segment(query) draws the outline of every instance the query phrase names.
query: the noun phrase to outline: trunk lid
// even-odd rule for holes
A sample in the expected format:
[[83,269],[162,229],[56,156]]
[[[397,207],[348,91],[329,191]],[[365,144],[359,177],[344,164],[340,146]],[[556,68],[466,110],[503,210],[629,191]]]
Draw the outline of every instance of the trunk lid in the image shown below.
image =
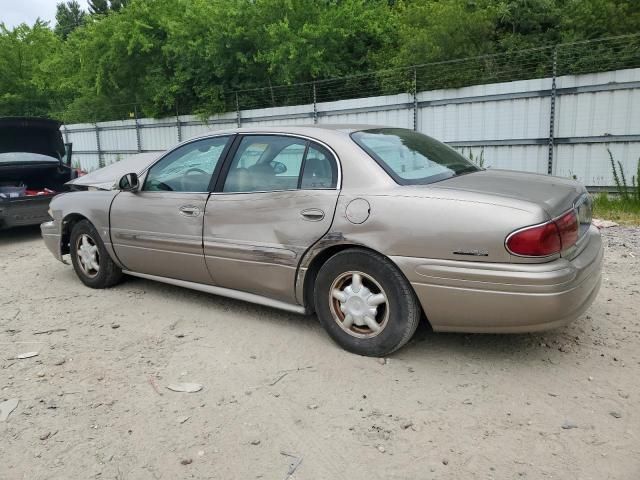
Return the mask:
[[[0,164],[22,164],[40,160],[42,156],[59,161],[64,157],[66,149],[60,131],[60,122],[53,120],[41,118],[6,117],[0,119]],[[20,156],[10,154],[17,152],[24,154]],[[34,154],[32,158],[25,154]]]
[[436,189],[444,189],[479,193],[496,197],[520,200],[536,204],[543,208],[550,218],[555,218],[573,207],[587,191],[584,187],[576,181],[552,176],[506,170],[491,169],[451,178],[430,186]]

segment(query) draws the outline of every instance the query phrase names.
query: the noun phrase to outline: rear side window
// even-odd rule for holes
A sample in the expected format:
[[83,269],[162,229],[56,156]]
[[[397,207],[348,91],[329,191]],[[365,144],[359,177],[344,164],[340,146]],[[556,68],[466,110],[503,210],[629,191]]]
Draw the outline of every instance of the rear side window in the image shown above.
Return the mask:
[[231,162],[223,188],[223,192],[261,192],[304,189],[334,189],[337,184],[337,167],[334,157],[323,147],[302,138],[276,135],[247,135],[242,138]]
[[305,159],[304,168],[300,185],[300,189],[334,189],[337,185],[337,166],[333,157],[325,148],[315,144],[311,144],[308,149]]
[[298,138],[281,136],[271,136],[250,135],[243,137],[231,163],[223,189],[224,192],[249,192],[287,190],[296,189],[306,149],[306,141]]
[[402,129],[384,128],[361,131],[352,133],[351,137],[362,149],[378,162],[389,175],[399,184],[426,184],[442,180],[463,174],[481,170],[455,150],[445,144],[425,135],[410,130]]

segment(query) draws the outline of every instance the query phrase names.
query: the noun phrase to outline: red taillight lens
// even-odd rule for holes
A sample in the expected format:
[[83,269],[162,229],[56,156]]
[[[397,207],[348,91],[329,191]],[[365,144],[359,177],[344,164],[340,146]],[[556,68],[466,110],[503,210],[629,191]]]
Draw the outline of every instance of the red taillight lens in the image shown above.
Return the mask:
[[561,251],[561,241],[557,226],[553,221],[545,224],[524,229],[517,232],[508,237],[506,244],[509,251],[515,255],[528,256],[547,256]]
[[577,242],[579,233],[579,227],[576,212],[572,210],[553,221],[550,221],[544,224],[523,229],[512,234],[507,238],[506,245],[507,249],[513,254],[523,256],[547,256],[552,255],[572,246]]
[[572,246],[577,242],[579,234],[579,226],[576,211],[572,210],[555,220],[557,226],[560,233],[562,248],[563,250]]

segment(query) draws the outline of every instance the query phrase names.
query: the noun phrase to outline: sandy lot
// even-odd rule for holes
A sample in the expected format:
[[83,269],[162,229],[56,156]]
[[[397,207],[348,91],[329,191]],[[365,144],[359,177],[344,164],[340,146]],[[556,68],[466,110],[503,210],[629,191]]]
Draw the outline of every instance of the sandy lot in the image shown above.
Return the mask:
[[[41,242],[37,228],[0,233],[0,401],[20,399],[6,422],[0,422],[0,479],[287,479],[630,479],[640,479],[640,229],[614,228],[606,230],[607,253],[603,287],[593,307],[571,326],[548,333],[516,336],[433,334],[422,326],[412,342],[385,362],[342,352],[325,334],[314,317],[304,317],[134,278],[111,290],[93,291],[78,282],[71,267],[56,262]],[[196,382],[204,386],[199,393],[180,393],[167,390],[169,383]],[[39,355],[19,360],[16,356],[35,351]]]

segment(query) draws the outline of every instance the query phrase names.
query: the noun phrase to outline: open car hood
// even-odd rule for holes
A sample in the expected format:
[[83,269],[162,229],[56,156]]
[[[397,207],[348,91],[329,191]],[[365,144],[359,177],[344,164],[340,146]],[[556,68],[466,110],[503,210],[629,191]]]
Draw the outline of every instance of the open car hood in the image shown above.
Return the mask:
[[67,185],[86,187],[92,187],[105,190],[109,190],[114,189],[116,184],[122,176],[128,173],[135,173],[140,174],[160,156],[162,152],[154,152],[150,153],[144,153],[133,155],[122,160],[67,182]]
[[[65,156],[65,145],[60,130],[60,121],[42,118],[14,117],[2,117],[0,121],[0,154],[15,153],[33,154],[37,156],[44,156],[59,161]],[[16,156],[15,162],[10,162],[6,155],[3,164],[16,163],[24,163],[24,156]]]

